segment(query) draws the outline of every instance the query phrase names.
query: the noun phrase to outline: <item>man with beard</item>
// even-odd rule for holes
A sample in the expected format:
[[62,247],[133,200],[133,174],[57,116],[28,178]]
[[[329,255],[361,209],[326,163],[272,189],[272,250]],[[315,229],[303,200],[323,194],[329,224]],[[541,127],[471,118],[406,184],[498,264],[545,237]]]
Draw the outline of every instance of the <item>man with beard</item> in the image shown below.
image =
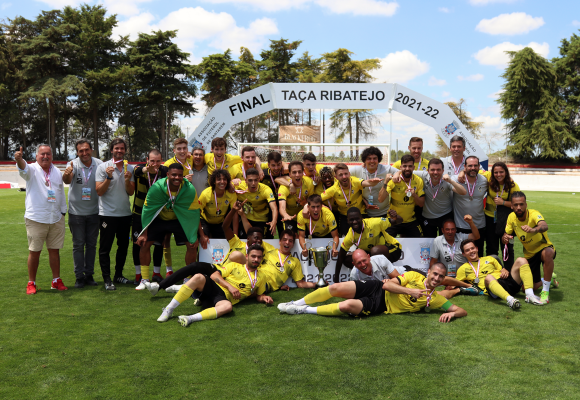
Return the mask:
[[[264,176],[261,183],[269,187],[272,191],[276,200],[276,205],[279,211],[278,191],[279,193],[280,182],[284,183],[289,179],[288,174],[284,174],[284,165],[280,152],[271,151],[267,157],[267,168],[262,168]],[[281,214],[279,212],[276,224],[279,235],[284,229],[284,223]],[[268,231],[266,235],[266,239],[273,239],[273,235]],[[269,219],[273,221],[273,216],[271,212],[269,214]]]
[[[265,236],[267,229],[273,235],[276,229],[276,223],[278,216],[278,211],[273,193],[266,185],[259,183],[260,180],[259,171],[253,168],[244,171],[246,181],[242,181],[236,188],[237,200],[244,202],[243,210],[247,218],[253,227],[260,228]],[[271,210],[272,216],[272,220],[268,223],[268,211]],[[245,230],[239,229],[240,237],[245,237]]]
[[330,188],[325,190],[321,195],[323,202],[333,198],[338,206],[339,216],[339,235],[343,236],[347,234],[349,227],[347,220],[347,211],[352,207],[358,208],[361,212],[365,212],[362,193],[363,188],[375,186],[383,180],[380,178],[374,178],[364,179],[352,177],[348,168],[344,163],[338,163],[334,168],[335,175],[337,180]]
[[422,228],[418,222],[415,210],[415,206],[423,207],[425,202],[425,194],[423,188],[423,181],[420,177],[413,175],[414,165],[414,158],[410,155],[404,155],[401,160],[401,174],[402,178],[400,182],[390,181],[385,189],[384,184],[379,193],[379,202],[385,201],[389,193],[391,194],[390,209],[396,211],[396,213],[402,217],[403,221],[401,224],[391,226],[387,231],[391,236],[396,237],[398,233],[403,237],[409,237],[411,238],[423,236]]
[[135,283],[123,276],[123,270],[126,259],[129,244],[132,216],[130,198],[135,192],[135,183],[133,173],[133,168],[124,158],[126,151],[126,142],[120,138],[114,138],[109,147],[112,155],[112,159],[98,166],[96,173],[96,191],[99,197],[100,232],[99,261],[106,290],[116,290],[110,275],[110,252],[115,239],[117,237],[117,249],[116,253],[114,283],[131,284]]
[[307,202],[308,197],[314,193],[314,188],[313,181],[304,175],[304,166],[302,162],[298,161],[291,161],[288,167],[291,180],[291,185],[295,191],[292,195],[290,188],[286,186],[280,186],[278,194],[278,198],[280,209],[280,214],[285,225],[285,229],[289,229],[297,233],[297,221],[295,220],[304,207]]
[[322,200],[319,195],[315,194],[308,197],[308,203],[309,215],[305,216],[303,212],[298,212],[297,225],[299,236],[299,242],[302,249],[302,255],[307,258],[308,252],[305,241],[306,235],[306,230],[308,230],[308,239],[317,238],[333,238],[332,257],[337,257],[338,253],[339,239],[336,220],[331,210],[322,206]]
[[[394,314],[408,312],[417,312],[423,309],[427,312],[440,308],[446,311],[439,317],[439,322],[449,322],[454,318],[459,318],[467,315],[466,311],[450,302],[435,290],[437,286],[444,284],[446,269],[443,264],[436,264],[430,268],[426,277],[416,272],[409,272],[383,282],[374,280],[364,281],[352,281],[339,283],[326,287],[318,289],[300,300],[287,303],[281,303],[277,306],[281,313],[294,314],[309,314],[329,316],[339,316],[347,314],[353,316],[367,316],[381,314]],[[315,307],[309,307],[312,304],[326,301],[334,297],[346,299],[346,301]]]
[[465,159],[465,182],[461,183],[461,178],[457,176],[452,179],[459,183],[468,193],[462,196],[453,196],[453,205],[454,219],[457,227],[457,231],[463,233],[471,233],[472,229],[464,219],[464,215],[471,215],[474,223],[479,231],[480,237],[476,242],[480,257],[483,257],[486,232],[486,225],[484,207],[483,203],[487,193],[488,185],[487,178],[479,173],[479,159],[474,156],[470,156]]
[[66,201],[61,174],[53,164],[52,150],[49,145],[41,144],[36,148],[36,163],[29,165],[23,158],[23,151],[22,146],[14,155],[20,176],[27,182],[25,204],[26,208],[25,215],[25,222],[29,246],[28,267],[29,280],[27,286],[27,295],[37,294],[36,278],[40,255],[45,241],[49,256],[49,263],[53,277],[50,289],[67,290],[60,277],[60,260],[59,251],[64,245]]
[[353,245],[359,249],[363,250],[372,256],[381,254],[386,257],[389,261],[394,263],[400,259],[402,248],[401,244],[393,237],[387,233],[390,226],[401,224],[402,218],[393,210],[389,210],[389,214],[390,218],[369,218],[363,219],[359,209],[355,207],[348,209],[347,220],[350,228],[341,245],[338,255],[334,278],[334,282],[339,282],[338,278],[343,264],[348,268],[352,268],[353,264],[352,259],[348,252]]
[[[135,281],[138,285],[136,290],[142,290],[147,287],[141,282],[142,278],[149,282],[150,276],[149,265],[147,264],[142,266],[140,257],[141,248],[136,242],[143,229],[141,218],[142,209],[148,192],[150,188],[157,180],[166,178],[168,169],[162,165],[162,158],[161,154],[158,150],[154,149],[149,152],[147,158],[147,162],[145,166],[137,166],[134,171],[136,187],[133,205],[132,235],[133,241],[133,250],[132,248],[133,259],[136,271],[136,277]],[[163,279],[160,274],[161,263],[163,256],[163,245],[154,245],[153,257],[154,271],[152,279]],[[167,272],[170,276],[172,272],[171,266],[167,266]]]
[[302,267],[300,261],[291,255],[291,251],[294,245],[295,235],[293,231],[289,230],[284,230],[281,234],[279,242],[279,249],[265,254],[263,263],[259,270],[267,275],[267,292],[272,292],[279,289],[288,291],[289,287],[285,283],[290,276],[294,280],[298,288],[306,288],[310,289],[315,288],[316,282],[306,282],[302,271]]
[[63,182],[70,185],[68,194],[69,200],[69,214],[68,223],[73,239],[73,252],[74,270],[76,279],[75,288],[82,288],[86,285],[96,286],[93,276],[99,230],[99,217],[98,196],[96,192],[95,178],[97,167],[102,164],[101,160],[92,157],[92,146],[90,142],[84,139],[79,139],[75,145],[78,159],[72,160],[64,172],[62,178]]
[[[523,281],[527,296],[526,301],[534,299],[533,289],[541,287],[540,301],[541,305],[549,303],[549,295],[550,285],[559,286],[553,273],[556,251],[547,234],[548,225],[541,214],[537,210],[527,209],[527,203],[525,194],[519,190],[512,194],[512,207],[514,211],[509,215],[502,241],[507,244],[516,235],[524,247],[524,256],[517,259],[514,263],[513,269],[517,266],[522,270],[528,264],[533,277],[529,282]],[[535,304],[540,305],[535,301],[529,301]],[[543,279],[541,268],[543,264]]]
[[248,146],[242,148],[241,153],[242,163],[234,165],[231,169],[230,172],[232,179],[232,183],[234,187],[238,186],[241,182],[246,180],[247,174],[248,169],[256,169],[259,174],[259,181],[263,180],[264,174],[261,168],[267,166],[266,164],[262,165],[259,158],[256,155],[254,147]]
[[196,314],[179,316],[178,320],[184,328],[194,322],[215,319],[232,311],[232,306],[255,294],[258,302],[273,304],[273,299],[265,294],[267,277],[257,269],[262,262],[264,250],[261,246],[256,244],[249,246],[246,265],[234,263],[218,266],[218,270],[209,276],[200,273],[196,274],[182,286],[168,305],[163,310],[157,322],[166,322],[172,315],[175,308],[190,297],[195,290],[200,293],[199,300],[203,310]]
[[[409,145],[408,147],[410,154],[414,159],[414,170],[418,172],[421,171],[427,171],[428,167],[428,160],[422,158],[423,144],[423,139],[419,137],[412,137],[409,141]],[[392,164],[392,168],[400,169],[401,167],[402,160],[399,160]]]

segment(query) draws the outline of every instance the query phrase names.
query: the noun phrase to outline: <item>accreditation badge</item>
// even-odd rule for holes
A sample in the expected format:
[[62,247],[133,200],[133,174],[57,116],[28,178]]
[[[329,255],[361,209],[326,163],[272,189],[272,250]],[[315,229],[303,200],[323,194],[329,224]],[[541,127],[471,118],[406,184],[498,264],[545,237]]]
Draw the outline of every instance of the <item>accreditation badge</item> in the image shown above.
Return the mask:
[[90,201],[91,197],[91,188],[85,187],[82,188],[81,199],[83,201]]
[[47,201],[50,203],[56,203],[56,200],[55,191],[51,189],[48,190]]

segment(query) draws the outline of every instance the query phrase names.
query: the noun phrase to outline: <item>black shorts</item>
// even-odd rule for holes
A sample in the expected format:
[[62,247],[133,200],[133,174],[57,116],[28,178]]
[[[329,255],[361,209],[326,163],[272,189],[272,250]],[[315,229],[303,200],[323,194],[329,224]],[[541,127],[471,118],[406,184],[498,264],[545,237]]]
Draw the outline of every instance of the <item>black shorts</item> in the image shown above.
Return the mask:
[[345,215],[339,214],[337,219],[338,225],[339,237],[345,237],[347,234],[350,228],[347,221],[347,216]]
[[[516,282],[512,277],[510,274],[507,278],[503,279],[504,278],[497,279],[498,283],[512,296],[514,296],[519,293],[521,289],[521,285]],[[491,296],[491,294],[493,293],[489,292]]]
[[371,315],[380,314],[386,311],[385,292],[382,288],[383,284],[381,281],[376,281],[354,281],[356,288],[355,297],[353,298],[360,300],[363,304],[363,309],[359,315],[369,316]]
[[202,291],[199,297],[202,309],[210,308],[215,306],[219,301],[228,300],[225,294],[223,289],[212,280],[208,275],[202,274],[205,278],[206,282]]
[[132,219],[132,238],[133,242],[136,242],[142,230],[143,230],[141,220],[141,215],[133,214]]
[[389,254],[386,258],[392,263],[394,263],[400,260],[402,253],[401,247],[389,246]]
[[541,255],[544,249],[548,248],[552,248],[554,251],[554,260],[556,257],[556,252],[553,246],[548,246],[537,253],[533,256],[527,260],[529,264],[533,277],[534,283],[541,282],[541,278],[543,277],[542,260]]
[[398,224],[396,225],[392,225],[387,229],[387,233],[393,237],[395,237],[400,233],[401,237],[416,238],[423,237],[423,232],[420,224],[418,220],[410,222]]
[[156,217],[153,222],[149,226],[147,232],[147,241],[153,241],[155,245],[159,245],[163,244],[166,234],[170,233],[174,235],[175,242],[177,246],[185,245],[188,242],[187,237],[178,219],[166,221]]
[[223,226],[220,222],[220,224],[212,224],[206,221],[202,218],[203,219],[200,219],[202,229],[205,235],[209,237],[210,238],[221,239],[225,239],[225,234],[223,230]]
[[285,231],[287,229],[291,230],[295,233],[298,233],[297,221],[294,219],[295,220],[285,221],[284,223],[284,227]]
[[[266,232],[269,228],[269,227],[266,222],[261,222],[249,220],[249,222],[253,228],[259,228],[264,236],[265,236]],[[238,235],[240,239],[247,239],[247,233],[244,228],[243,225],[242,221],[240,219],[239,231],[239,235]]]

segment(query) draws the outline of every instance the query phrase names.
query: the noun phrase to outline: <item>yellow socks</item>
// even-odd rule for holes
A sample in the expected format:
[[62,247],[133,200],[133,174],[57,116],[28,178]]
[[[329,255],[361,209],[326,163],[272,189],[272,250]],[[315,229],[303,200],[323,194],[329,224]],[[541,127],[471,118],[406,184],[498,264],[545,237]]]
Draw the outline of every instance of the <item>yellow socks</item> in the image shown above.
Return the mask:
[[510,296],[508,292],[499,284],[497,280],[492,280],[489,284],[489,290],[495,295],[499,297],[504,300],[506,300]]
[[345,314],[339,310],[339,303],[333,303],[335,304],[330,304],[317,307],[316,308],[316,312],[318,315],[329,316],[337,316]]
[[142,279],[150,280],[149,269],[150,271],[149,265],[142,265],[141,267],[141,271]]
[[520,276],[522,280],[524,287],[524,289],[533,289],[533,277],[529,264],[525,264],[520,267]]
[[210,320],[217,319],[217,310],[213,307],[211,308],[209,308],[202,311],[200,313],[202,320]]
[[172,259],[171,252],[171,248],[164,248],[163,251],[163,255],[166,267],[167,266],[172,266]]
[[329,287],[326,287],[318,289],[304,297],[304,301],[307,305],[315,303],[323,302],[333,297],[330,293],[329,291]]
[[181,304],[181,303],[189,298],[192,294],[194,290],[190,288],[186,285],[182,285],[182,286],[179,290],[174,297],[174,301],[175,300]]

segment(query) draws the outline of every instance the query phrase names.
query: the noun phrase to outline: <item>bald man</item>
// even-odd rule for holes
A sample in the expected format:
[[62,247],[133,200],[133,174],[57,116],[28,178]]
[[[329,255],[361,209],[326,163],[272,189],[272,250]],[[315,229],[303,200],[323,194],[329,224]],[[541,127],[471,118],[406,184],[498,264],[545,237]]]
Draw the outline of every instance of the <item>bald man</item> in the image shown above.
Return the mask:
[[359,280],[366,281],[374,280],[381,281],[394,278],[405,272],[405,267],[396,267],[382,254],[371,256],[362,249],[357,249],[352,254],[352,258],[354,267],[351,271],[350,278],[351,281]]

